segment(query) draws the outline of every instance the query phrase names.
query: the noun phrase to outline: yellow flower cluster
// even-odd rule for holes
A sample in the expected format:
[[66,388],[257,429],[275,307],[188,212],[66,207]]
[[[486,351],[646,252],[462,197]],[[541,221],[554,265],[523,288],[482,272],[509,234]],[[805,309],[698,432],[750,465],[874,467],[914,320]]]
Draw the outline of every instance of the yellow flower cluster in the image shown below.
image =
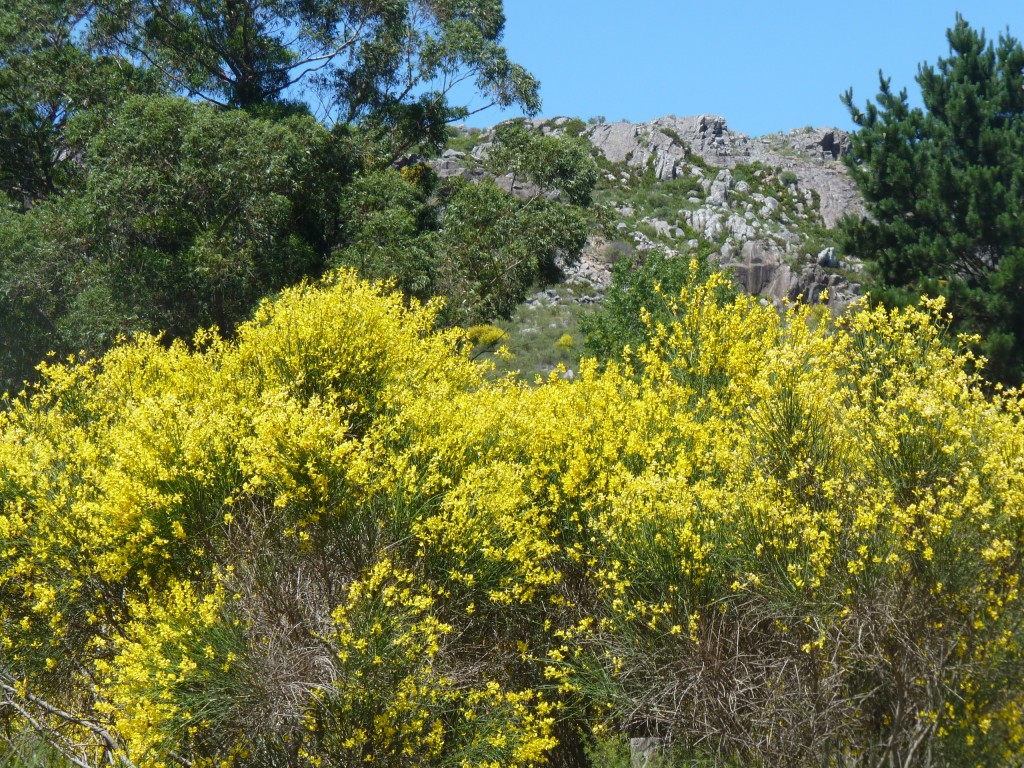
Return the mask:
[[571,383],[555,376],[539,386],[487,379],[457,332],[433,333],[434,307],[411,306],[344,271],[265,303],[231,343],[202,333],[191,347],[140,338],[87,365],[49,366],[46,385],[8,407],[0,425],[0,693],[21,728],[41,727],[57,747],[83,761],[117,753],[138,765],[353,765],[533,766],[575,750],[581,733],[613,728],[670,732],[685,746],[714,744],[719,757],[809,764],[905,762],[923,751],[948,763],[1020,764],[1024,757],[1024,621],[1019,584],[1024,540],[1024,425],[1017,393],[990,394],[970,372],[977,363],[945,336],[941,304],[898,312],[858,307],[831,325],[801,308],[782,316],[747,297],[723,303],[717,277],[668,299],[678,319],[651,329],[652,343],[604,370],[586,360]]

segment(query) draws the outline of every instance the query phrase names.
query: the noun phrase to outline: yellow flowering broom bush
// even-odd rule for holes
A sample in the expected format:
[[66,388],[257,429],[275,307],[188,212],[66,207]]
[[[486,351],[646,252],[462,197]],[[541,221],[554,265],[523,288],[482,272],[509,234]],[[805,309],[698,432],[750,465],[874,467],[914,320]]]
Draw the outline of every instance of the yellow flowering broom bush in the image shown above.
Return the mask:
[[230,343],[202,333],[190,347],[141,337],[86,365],[49,365],[44,384],[7,408],[0,424],[0,732],[13,751],[32,733],[81,765],[192,766],[487,766],[580,765],[588,742],[606,732],[670,737],[679,755],[730,763],[804,765],[1024,765],[1024,632],[1019,583],[1024,532],[1024,427],[1017,393],[986,395],[969,356],[947,338],[940,304],[899,312],[856,308],[829,328],[798,308],[783,316],[745,296],[724,302],[718,275],[673,297],[675,321],[650,327],[650,343],[603,370],[586,361],[572,383],[555,376],[538,386],[487,379],[456,332],[433,332],[435,307],[412,305],[343,271],[266,303]]

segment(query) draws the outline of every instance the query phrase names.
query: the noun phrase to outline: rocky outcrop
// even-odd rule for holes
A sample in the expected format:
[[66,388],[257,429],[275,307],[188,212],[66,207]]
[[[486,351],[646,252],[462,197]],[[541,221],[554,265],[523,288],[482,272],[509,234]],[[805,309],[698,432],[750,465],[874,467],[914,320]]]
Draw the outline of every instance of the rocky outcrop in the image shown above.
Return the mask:
[[[439,178],[444,179],[459,176],[473,182],[477,182],[488,176],[477,158],[468,156],[464,153],[449,149],[444,152],[441,157],[430,161],[430,165]],[[557,192],[546,193],[536,185],[519,179],[515,179],[510,173],[499,177],[491,177],[497,186],[521,199],[528,199],[542,195],[555,199],[559,196]]]
[[683,161],[690,155],[715,156],[728,150],[727,145],[734,135],[727,131],[725,121],[722,117],[702,115],[695,117],[665,117],[642,125],[624,122],[595,125],[587,128],[588,139],[612,162],[622,162],[631,166],[646,167],[653,164],[656,177],[662,180],[675,178]]
[[[591,303],[603,297],[606,289],[611,284],[612,274],[612,264],[609,259],[602,257],[602,252],[609,248],[609,243],[601,236],[591,236],[587,241],[577,261],[571,265],[559,264],[566,277],[566,282],[572,285],[586,285],[595,292],[594,297],[579,303]],[[624,248],[619,255],[627,257],[633,248]]]
[[610,161],[653,170],[657,178],[663,180],[677,178],[696,157],[711,166],[730,168],[739,163],[759,162],[794,173],[801,189],[818,192],[822,217],[827,226],[832,226],[845,214],[866,215],[855,186],[840,160],[850,149],[850,138],[846,132],[835,128],[803,129],[754,138],[729,130],[724,118],[710,114],[691,117],[666,116],[643,124],[621,122],[589,126],[586,133],[592,143]]
[[[833,248],[826,248],[816,257],[807,255],[806,234],[817,220],[831,228],[844,214],[865,215],[861,199],[841,160],[850,149],[850,136],[842,130],[827,128],[798,130],[754,138],[730,130],[724,118],[712,114],[692,117],[667,116],[644,124],[618,123],[590,126],[586,135],[607,160],[652,173],[660,180],[689,178],[697,192],[686,199],[675,222],[639,215],[638,222],[649,227],[670,250],[677,248],[683,253],[698,248],[699,239],[723,243],[715,257],[722,267],[732,271],[743,290],[780,305],[800,299],[817,303],[827,290],[827,303],[838,310],[858,295],[859,285],[848,278],[861,270],[858,263],[840,263]],[[752,182],[734,180],[736,167],[757,162],[767,167],[752,178],[748,168],[743,175]],[[621,232],[630,233],[640,250],[644,245],[640,232],[630,232],[629,225],[621,225]],[[776,178],[775,192],[765,188],[766,174]]]
[[[722,116],[702,115],[690,117],[667,116],[641,125],[624,122],[588,125],[583,134],[610,162],[628,167],[607,173],[607,181],[623,190],[612,212],[619,218],[613,243],[592,236],[577,263],[563,265],[567,283],[579,289],[571,300],[576,303],[599,301],[612,278],[608,248],[622,247],[622,256],[637,257],[656,248],[683,258],[715,242],[713,260],[733,273],[741,288],[780,307],[795,301],[824,302],[837,311],[860,294],[856,276],[862,265],[840,261],[821,233],[820,224],[831,227],[845,214],[864,215],[863,203],[841,160],[850,148],[850,136],[837,128],[803,129],[753,138],[730,130]],[[449,150],[431,164],[441,178],[459,175],[474,182],[486,176],[483,169],[490,146],[490,132],[485,130],[469,153]],[[656,212],[643,210],[645,197],[631,194],[639,170],[660,180],[684,180],[678,198],[678,211],[661,203]],[[543,191],[506,176],[494,179],[498,185],[520,197],[534,197]],[[568,118],[528,121],[547,135],[567,129]],[[548,304],[556,299],[539,293],[531,301]],[[763,168],[748,167],[758,161]]]
[[[794,265],[786,261],[774,243],[763,241],[746,241],[736,254],[728,253],[720,255],[719,262],[721,266],[732,271],[738,284],[748,293],[762,296],[776,304],[786,304],[800,300],[810,303],[820,303],[826,290],[826,302],[831,306],[842,306],[857,297],[860,285],[852,283],[840,273],[828,271],[822,263],[830,258],[834,259],[834,249],[826,249],[813,264]],[[841,266],[837,260],[833,266]]]
[[[833,226],[846,212],[862,217],[866,212],[855,186],[840,160],[850,149],[850,136],[836,128],[800,129],[753,138],[728,128],[725,118],[714,115],[679,117],[670,115],[645,123],[614,122],[588,126],[584,134],[609,161],[637,168],[651,168],[658,180],[674,179],[687,172],[696,157],[709,166],[728,169],[740,163],[759,162],[794,174],[801,190],[816,192],[820,199],[820,212],[826,226]],[[486,134],[470,155],[450,150],[431,163],[441,178],[458,175],[477,181],[485,175],[480,167],[489,147]],[[546,132],[557,132],[566,121],[565,117],[549,121],[529,121]],[[537,190],[524,188],[517,182],[514,194],[526,197],[536,194]],[[511,180],[505,179],[507,189]]]
[[484,173],[477,164],[468,161],[466,153],[448,148],[440,157],[430,161],[430,165],[439,178],[445,179],[460,176],[472,181],[476,181],[483,177]]

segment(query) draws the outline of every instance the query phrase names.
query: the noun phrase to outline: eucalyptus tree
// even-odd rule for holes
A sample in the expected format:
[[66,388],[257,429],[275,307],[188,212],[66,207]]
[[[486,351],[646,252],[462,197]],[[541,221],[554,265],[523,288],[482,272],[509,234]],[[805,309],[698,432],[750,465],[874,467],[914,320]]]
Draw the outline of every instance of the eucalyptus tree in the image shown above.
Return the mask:
[[66,130],[72,116],[100,105],[113,103],[133,93],[151,93],[157,89],[157,79],[132,67],[128,61],[118,57],[99,55],[90,49],[85,35],[94,18],[92,4],[83,0],[6,0],[0,6],[0,189],[23,208],[64,189],[76,172],[73,149],[69,145]]
[[95,31],[110,47],[159,72],[169,84],[188,96],[231,107],[256,108],[302,96],[316,105],[324,120],[371,127],[385,137],[389,160],[423,139],[438,146],[444,139],[443,125],[468,115],[469,106],[450,103],[453,90],[470,81],[486,105],[519,106],[528,112],[539,110],[538,83],[525,69],[511,61],[501,43],[505,22],[502,0],[102,0]]

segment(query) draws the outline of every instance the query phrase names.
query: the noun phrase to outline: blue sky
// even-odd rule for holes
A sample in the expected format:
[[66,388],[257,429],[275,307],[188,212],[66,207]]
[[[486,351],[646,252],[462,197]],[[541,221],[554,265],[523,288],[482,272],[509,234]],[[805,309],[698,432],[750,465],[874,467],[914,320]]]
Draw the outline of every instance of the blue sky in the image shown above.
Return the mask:
[[[700,0],[504,0],[507,20],[504,42],[512,57],[540,79],[544,116],[605,116],[609,120],[645,121],[663,115],[721,114],[731,129],[754,135],[809,125],[853,128],[839,95],[852,85],[858,105],[877,94],[879,68],[891,79],[894,88],[906,87],[913,98],[918,91],[914,79],[920,61],[934,62],[949,51],[945,35],[959,10],[974,28],[983,28],[993,41],[1008,28],[1017,39],[1024,38],[1024,3],[1020,0],[973,0],[959,3],[942,0],[863,0],[852,2],[793,0],[774,2]],[[470,125],[488,126],[507,116],[491,108],[472,119]]]

